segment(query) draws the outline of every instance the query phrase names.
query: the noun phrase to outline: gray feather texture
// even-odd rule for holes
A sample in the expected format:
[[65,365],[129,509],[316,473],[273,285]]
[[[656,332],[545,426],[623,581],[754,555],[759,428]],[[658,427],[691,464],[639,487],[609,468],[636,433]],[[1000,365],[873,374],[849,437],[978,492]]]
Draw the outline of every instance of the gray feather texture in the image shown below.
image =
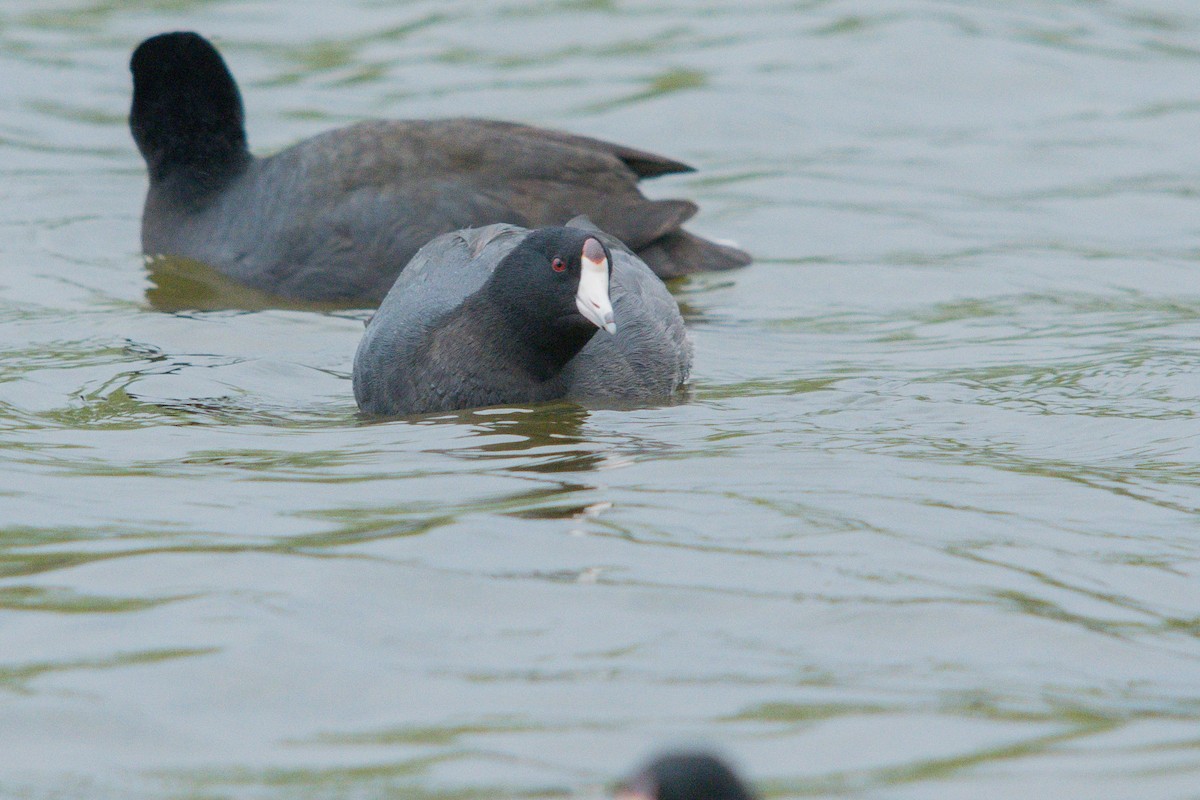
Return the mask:
[[[692,345],[677,304],[659,278],[620,241],[600,232],[581,218],[568,225],[596,232],[612,253],[610,293],[617,329],[615,336],[599,330],[555,378],[535,386],[489,362],[495,345],[459,321],[451,337],[438,328],[482,287],[501,260],[531,232],[524,228],[502,224],[459,231],[437,237],[420,250],[401,274],[368,325],[354,362],[354,390],[360,409],[371,414],[400,415],[453,407],[474,407],[509,402],[508,397],[524,394],[528,400],[570,399],[627,403],[669,399],[687,380],[692,363]],[[431,381],[427,367],[432,333],[440,333],[437,357],[447,361]]]
[[[659,173],[678,171],[674,162],[623,148],[600,141],[525,126],[470,119],[423,122],[373,121],[323,134],[269,157],[254,160],[204,205],[177,205],[171,192],[151,184],[143,214],[142,243],[144,253],[182,256],[206,263],[255,288],[286,297],[316,301],[377,303],[421,245],[446,231],[503,221],[528,226],[563,224],[573,216],[586,213],[635,249],[645,248],[664,277],[744,265],[750,259],[741,252],[688,234],[679,227],[697,211],[689,200],[648,200],[637,188],[638,175],[631,166],[660,165]],[[683,260],[675,257],[672,247],[686,238],[702,243]]]
[[641,253],[656,273],[663,277],[742,266],[751,260],[745,252],[686,233],[680,226],[698,211],[690,200],[648,200],[637,188],[640,179],[692,170],[686,164],[648,152],[588,137],[515,123],[466,118],[423,121],[369,121],[321,134],[265,158],[249,153],[241,96],[235,80],[217,49],[197,33],[182,31],[151,36],[135,49],[130,64],[134,85],[129,128],[146,162],[150,181],[142,219],[142,247],[147,256],[174,256],[199,261],[262,292],[291,300],[376,305],[420,247],[442,233],[500,222],[531,227],[559,226],[582,213]]

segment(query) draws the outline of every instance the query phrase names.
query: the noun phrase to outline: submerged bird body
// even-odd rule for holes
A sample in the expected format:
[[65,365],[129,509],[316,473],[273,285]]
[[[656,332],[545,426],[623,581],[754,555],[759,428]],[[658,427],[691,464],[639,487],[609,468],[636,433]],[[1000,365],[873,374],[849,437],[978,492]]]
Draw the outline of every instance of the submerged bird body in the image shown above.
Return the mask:
[[141,227],[145,254],[181,256],[207,263],[251,286],[289,298],[335,302],[378,302],[416,251],[436,235],[464,228],[502,222],[529,227],[560,225],[581,213],[643,255],[660,277],[739,266],[750,260],[742,251],[696,237],[679,227],[698,210],[689,200],[647,200],[636,187],[641,178],[691,170],[687,165],[650,153],[586,137],[512,123],[467,118],[427,121],[370,121],[318,135],[271,156],[257,159],[248,151],[240,93],[217,49],[195,33],[168,33],[148,39],[133,54],[134,96],[129,124],[151,176]]
[[551,234],[502,224],[440,236],[423,248],[403,272],[369,324],[354,362],[354,391],[360,409],[371,414],[398,415],[509,403],[525,403],[562,398],[599,401],[636,402],[669,398],[687,379],[692,357],[691,345],[676,303],[660,280],[635,256],[614,239],[579,220],[567,228],[547,229],[570,249],[591,238],[603,242],[612,277],[608,288],[615,333],[584,327],[581,339],[548,325],[570,309],[533,308],[524,298],[533,295],[535,278],[523,277],[496,289],[498,276],[512,254]]
[[644,767],[635,775],[623,783],[616,793],[616,800],[756,800],[756,794],[727,763],[712,754],[703,752],[675,752],[658,757]]

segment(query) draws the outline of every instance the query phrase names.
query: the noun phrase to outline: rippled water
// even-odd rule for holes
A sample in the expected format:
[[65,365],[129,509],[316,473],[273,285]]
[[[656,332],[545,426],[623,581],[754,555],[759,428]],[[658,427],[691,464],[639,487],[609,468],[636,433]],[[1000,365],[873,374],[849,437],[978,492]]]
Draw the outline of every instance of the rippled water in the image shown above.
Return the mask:
[[[0,11],[0,662],[0,795],[7,797],[452,797],[593,794],[655,747],[705,742],[733,756],[771,797],[952,798],[1200,798],[1200,445],[1194,408],[1200,393],[1200,10],[1191,0],[830,2],[553,1],[461,2],[111,2],[7,0]],[[675,284],[696,338],[697,361],[690,403],[622,412],[557,405],[372,424],[356,419],[348,374],[365,313],[275,309],[212,311],[202,277],[149,275],[136,250],[144,171],[126,130],[129,50],[146,35],[180,27],[215,36],[244,86],[252,145],[262,152],[361,117],[478,114],[562,127],[681,157],[701,171],[648,184],[650,194],[698,199],[697,232],[735,238],[759,258],[750,269]]]

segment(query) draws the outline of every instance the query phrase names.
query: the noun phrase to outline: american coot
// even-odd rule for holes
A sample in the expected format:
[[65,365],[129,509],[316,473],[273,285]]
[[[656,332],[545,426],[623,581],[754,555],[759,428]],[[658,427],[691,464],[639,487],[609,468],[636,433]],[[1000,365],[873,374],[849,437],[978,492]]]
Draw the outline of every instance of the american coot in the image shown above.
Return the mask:
[[148,167],[150,183],[142,223],[142,244],[145,254],[182,256],[211,265],[248,285],[286,298],[321,302],[376,303],[387,293],[401,267],[433,236],[463,228],[505,222],[531,227],[561,224],[583,213],[635,249],[661,277],[749,264],[747,253],[691,235],[680,227],[698,208],[687,200],[648,201],[636,188],[639,178],[689,171],[689,166],[654,154],[582,136],[511,123],[474,119],[423,121],[370,121],[318,135],[264,159],[249,153],[238,86],[217,50],[198,33],[172,32],[148,38],[132,54],[133,95],[129,126]]
[[649,763],[619,787],[616,793],[616,800],[755,800],[755,794],[739,777],[733,769],[716,756],[702,752],[677,752],[661,756]]
[[454,232],[434,239],[406,266],[369,324],[355,356],[353,375],[355,397],[361,410],[370,414],[397,415],[564,398],[628,403],[667,398],[687,379],[693,350],[677,305],[663,284],[634,253],[581,218],[564,227],[531,230],[503,224]]

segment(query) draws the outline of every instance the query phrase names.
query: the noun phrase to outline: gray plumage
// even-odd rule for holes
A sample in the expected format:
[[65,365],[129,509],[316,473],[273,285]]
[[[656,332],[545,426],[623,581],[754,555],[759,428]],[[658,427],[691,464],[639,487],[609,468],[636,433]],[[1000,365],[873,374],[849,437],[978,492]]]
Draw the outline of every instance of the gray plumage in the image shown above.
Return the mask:
[[617,800],[757,800],[757,794],[737,773],[731,766],[718,756],[701,751],[680,751],[665,754],[653,760],[620,787],[616,793]]
[[[507,367],[493,332],[481,332],[469,319],[455,318],[453,331],[445,330],[451,314],[475,297],[502,259],[531,233],[528,229],[502,224],[444,234],[426,245],[405,268],[369,323],[354,360],[354,394],[361,410],[370,414],[397,415],[507,403],[520,403],[561,398],[622,403],[669,399],[687,379],[692,362],[692,345],[676,303],[659,278],[619,240],[600,232],[585,219],[572,220],[568,226],[590,231],[608,247],[612,255],[610,293],[617,330],[614,336],[600,330],[558,373],[540,382]],[[429,346],[434,333],[439,334],[436,349]]]
[[583,213],[644,256],[658,275],[665,277],[745,265],[750,259],[745,252],[692,235],[680,227],[698,208],[686,200],[649,200],[636,188],[639,179],[692,170],[687,165],[651,153],[586,137],[513,123],[474,119],[366,122],[316,136],[269,157],[255,158],[248,151],[240,93],[220,54],[204,38],[192,33],[167,33],[148,39],[133,54],[134,96],[129,124],[151,174],[142,223],[142,244],[145,254],[181,256],[204,262],[253,287],[288,298],[313,301],[376,304],[390,288],[401,267],[432,237],[458,229],[500,222],[532,227],[559,225]]

